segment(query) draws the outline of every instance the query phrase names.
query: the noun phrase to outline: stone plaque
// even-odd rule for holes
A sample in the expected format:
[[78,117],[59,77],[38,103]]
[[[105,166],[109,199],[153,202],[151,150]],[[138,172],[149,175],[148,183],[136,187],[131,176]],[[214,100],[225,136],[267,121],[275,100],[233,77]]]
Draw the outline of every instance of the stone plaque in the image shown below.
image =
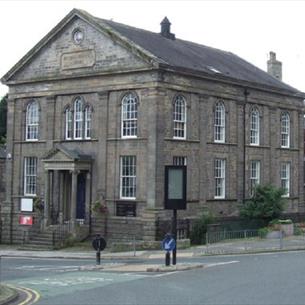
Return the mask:
[[81,68],[92,67],[95,63],[95,51],[93,50],[85,50],[83,51],[74,52],[68,53],[64,53],[61,58],[61,66],[62,70],[74,69]]

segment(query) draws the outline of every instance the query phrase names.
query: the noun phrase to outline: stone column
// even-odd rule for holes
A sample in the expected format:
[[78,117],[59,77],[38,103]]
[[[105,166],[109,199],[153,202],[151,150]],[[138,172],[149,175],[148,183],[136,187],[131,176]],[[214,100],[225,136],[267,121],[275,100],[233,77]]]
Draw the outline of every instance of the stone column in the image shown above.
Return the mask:
[[64,184],[64,175],[63,171],[59,171],[59,188],[60,192],[59,197],[59,223],[62,224],[63,224],[64,217],[63,213],[64,195],[64,189],[65,191]]
[[55,172],[54,170],[53,181],[53,211],[54,215],[52,216],[56,215],[55,224],[59,223],[59,216],[60,204],[60,200],[61,188],[59,182],[60,173],[57,169]]
[[91,198],[91,173],[89,172],[87,172],[86,177],[86,195],[85,212],[85,222],[88,224],[90,222],[90,218]]
[[70,216],[71,215],[70,219],[73,225],[76,223],[76,218],[77,194],[77,183],[78,171],[73,170],[72,173],[72,178],[71,195],[71,212]]
[[47,227],[49,224],[49,216],[50,218],[49,211],[49,195],[50,191],[49,187],[50,185],[49,176],[49,172],[47,169],[45,172],[44,183],[45,181],[45,190],[44,195],[45,193],[44,204],[44,227]]

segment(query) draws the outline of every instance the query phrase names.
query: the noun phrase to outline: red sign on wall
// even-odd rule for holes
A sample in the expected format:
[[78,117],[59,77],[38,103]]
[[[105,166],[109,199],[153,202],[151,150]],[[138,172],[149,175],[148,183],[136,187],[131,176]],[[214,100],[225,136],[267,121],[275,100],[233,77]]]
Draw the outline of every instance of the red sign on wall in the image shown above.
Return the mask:
[[21,215],[19,217],[19,224],[22,225],[33,225],[33,216],[29,216]]

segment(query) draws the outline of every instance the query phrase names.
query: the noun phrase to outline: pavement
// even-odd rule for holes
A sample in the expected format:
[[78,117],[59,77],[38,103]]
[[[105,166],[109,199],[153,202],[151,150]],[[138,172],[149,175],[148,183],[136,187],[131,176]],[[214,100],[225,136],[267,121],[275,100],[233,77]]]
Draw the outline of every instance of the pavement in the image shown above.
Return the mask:
[[[196,246],[185,249],[177,249],[178,257],[183,258],[200,257],[206,255],[246,254],[251,253],[298,250],[305,250],[305,235],[298,236],[294,236],[281,239],[267,239],[253,238],[230,240],[213,244]],[[32,251],[26,250],[18,250],[18,246],[14,245],[0,245],[0,257],[18,257],[41,258],[53,258],[76,259],[91,259],[95,260],[96,256],[96,252],[92,249],[86,248],[87,249],[69,248],[58,250],[47,251],[45,250]],[[166,253],[162,250],[137,250],[121,252],[111,252],[107,249],[101,253],[101,259],[120,260],[135,260],[140,258],[145,259],[163,259]]]

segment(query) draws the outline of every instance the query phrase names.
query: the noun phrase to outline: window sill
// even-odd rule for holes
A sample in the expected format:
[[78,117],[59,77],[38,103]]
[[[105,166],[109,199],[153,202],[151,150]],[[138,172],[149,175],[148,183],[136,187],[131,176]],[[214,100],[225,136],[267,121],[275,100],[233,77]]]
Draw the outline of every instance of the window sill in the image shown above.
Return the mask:
[[200,143],[200,140],[183,139],[181,138],[164,138],[165,141],[179,142],[192,143]]
[[98,139],[90,138],[92,139],[71,139],[57,140],[53,142],[56,143],[60,143],[65,142],[63,143],[76,142],[91,142],[98,141]]
[[222,201],[222,202],[224,201],[228,202],[226,201],[237,201],[237,198],[220,198],[216,199],[218,198],[214,198],[212,199],[208,199],[205,201],[209,202],[213,202]]
[[34,144],[39,143],[37,144],[46,143],[46,141],[44,140],[38,140],[32,141],[26,140],[24,141],[13,141],[14,144]]

